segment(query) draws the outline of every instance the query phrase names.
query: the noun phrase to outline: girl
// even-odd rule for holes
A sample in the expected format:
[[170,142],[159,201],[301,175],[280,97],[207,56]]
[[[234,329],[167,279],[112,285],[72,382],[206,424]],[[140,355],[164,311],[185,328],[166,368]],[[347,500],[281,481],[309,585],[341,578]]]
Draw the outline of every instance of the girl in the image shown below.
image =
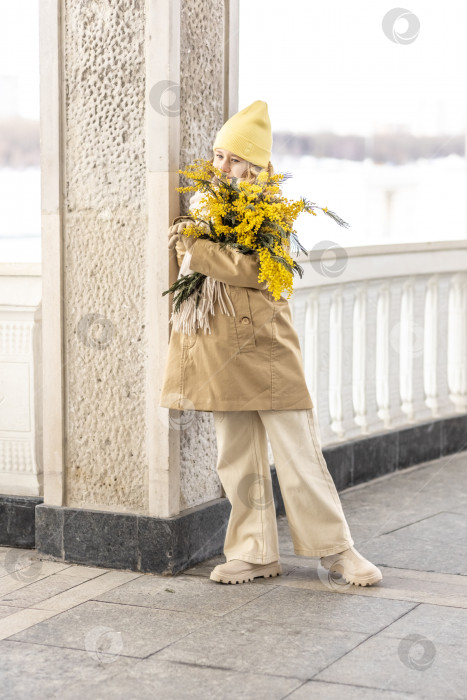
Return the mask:
[[[217,471],[225,492],[232,506],[224,543],[226,562],[213,568],[210,579],[223,583],[237,583],[280,574],[278,537],[267,446],[269,436],[295,554],[320,558],[321,565],[330,571],[340,573],[347,582],[358,585],[370,585],[382,580],[381,571],[356,551],[336,488],[321,451],[318,424],[304,375],[301,351],[288,302],[283,296],[275,300],[265,281],[259,283],[259,257],[228,248],[222,249],[215,241],[183,235],[183,229],[190,222],[180,222],[169,228],[169,247],[175,246],[181,276],[196,271],[207,275],[203,288],[203,299],[195,316],[187,307],[171,318],[173,324],[165,373],[159,405],[169,408],[209,411],[213,414],[218,448]],[[258,100],[230,118],[217,134],[213,147],[214,155],[212,163],[229,178],[237,177],[252,183],[263,168],[274,173],[271,162],[272,132],[266,103]],[[250,489],[257,485],[262,495],[258,502],[252,501]],[[197,192],[190,200],[190,209],[197,206],[202,195]]]

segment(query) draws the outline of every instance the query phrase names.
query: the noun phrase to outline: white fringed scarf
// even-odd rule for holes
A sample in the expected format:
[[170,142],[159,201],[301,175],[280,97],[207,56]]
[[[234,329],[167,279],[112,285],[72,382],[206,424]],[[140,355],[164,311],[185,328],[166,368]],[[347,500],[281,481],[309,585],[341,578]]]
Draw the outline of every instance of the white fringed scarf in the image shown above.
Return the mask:
[[[194,293],[182,302],[177,313],[173,308],[170,320],[174,330],[189,335],[196,334],[198,327],[211,334],[210,321],[209,315],[215,315],[214,304],[218,301],[221,312],[228,315],[235,315],[235,310],[226,288],[226,284],[207,275],[199,291],[200,299],[196,309],[196,298],[198,294]],[[191,275],[194,271],[190,269],[191,252],[186,249],[180,269],[178,279],[185,275]],[[198,191],[190,198],[190,211],[194,208],[198,208],[198,202],[205,194]]]

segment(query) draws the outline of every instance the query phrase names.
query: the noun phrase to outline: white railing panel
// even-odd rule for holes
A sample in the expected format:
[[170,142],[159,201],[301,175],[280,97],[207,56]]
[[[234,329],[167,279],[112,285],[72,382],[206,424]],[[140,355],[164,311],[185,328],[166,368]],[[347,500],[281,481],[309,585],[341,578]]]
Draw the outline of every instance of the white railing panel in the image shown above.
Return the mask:
[[[467,273],[467,242],[444,242],[432,244],[393,245],[343,250],[338,276],[329,274],[324,251],[310,251],[310,260],[301,255],[298,260],[304,269],[304,275],[296,283],[291,305],[297,304],[296,312],[292,312],[303,353],[306,380],[318,414],[323,445],[404,425],[467,411]],[[329,260],[334,261],[340,252],[329,248]]]

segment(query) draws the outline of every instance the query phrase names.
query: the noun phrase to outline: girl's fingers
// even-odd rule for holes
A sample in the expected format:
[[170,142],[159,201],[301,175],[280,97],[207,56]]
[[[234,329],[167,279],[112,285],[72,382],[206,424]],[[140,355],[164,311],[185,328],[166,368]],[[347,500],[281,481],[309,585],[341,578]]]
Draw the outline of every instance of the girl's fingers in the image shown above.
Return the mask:
[[169,239],[172,235],[178,233],[178,225],[176,224],[169,227],[168,232]]
[[175,233],[181,233],[184,229],[185,228],[191,224],[193,222],[185,221],[181,221],[171,226],[168,231],[169,235],[169,237]]
[[169,238],[168,247],[170,249],[172,249],[175,245],[177,241],[178,239],[179,241],[179,235],[180,234],[176,233]]

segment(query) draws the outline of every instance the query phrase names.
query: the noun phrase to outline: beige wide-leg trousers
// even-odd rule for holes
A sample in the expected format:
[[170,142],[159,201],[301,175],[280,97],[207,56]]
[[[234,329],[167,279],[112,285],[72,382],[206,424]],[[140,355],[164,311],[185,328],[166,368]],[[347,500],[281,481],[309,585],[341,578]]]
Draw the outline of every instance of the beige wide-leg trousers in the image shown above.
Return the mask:
[[292,410],[213,411],[218,447],[217,470],[226,495],[232,506],[224,543],[224,552],[227,561],[234,559],[264,564],[279,560],[279,544],[267,445],[267,435],[270,442],[295,554],[304,556],[317,557],[340,552],[354,544],[335,485],[323,456],[315,410],[311,408]]

